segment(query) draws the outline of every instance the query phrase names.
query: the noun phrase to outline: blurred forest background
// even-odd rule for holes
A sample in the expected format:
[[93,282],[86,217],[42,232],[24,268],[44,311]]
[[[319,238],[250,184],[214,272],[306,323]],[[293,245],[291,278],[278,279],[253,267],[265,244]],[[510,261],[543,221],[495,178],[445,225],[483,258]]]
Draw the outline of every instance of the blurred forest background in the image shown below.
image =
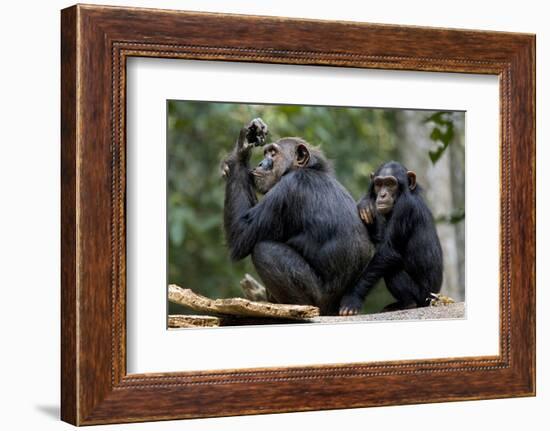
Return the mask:
[[[424,195],[434,215],[444,254],[444,282],[442,293],[459,301],[464,299],[464,263],[465,149],[464,136],[465,116],[463,112],[442,112],[414,110],[327,107],[288,105],[258,105],[179,101],[168,101],[167,136],[167,152],[168,282],[180,285],[212,298],[242,296],[239,283],[247,271],[260,281],[249,258],[232,264],[225,245],[222,219],[225,183],[220,174],[220,162],[231,150],[241,128],[254,118],[261,117],[269,127],[269,142],[285,136],[299,136],[320,147],[333,162],[337,177],[357,201],[366,192],[370,173],[387,160],[396,160],[417,173],[418,182],[424,189]],[[382,280],[365,301],[364,313],[378,312],[393,300]],[[185,313],[185,309],[169,303],[169,313]],[[257,148],[251,162],[252,166],[261,159],[261,151]]]

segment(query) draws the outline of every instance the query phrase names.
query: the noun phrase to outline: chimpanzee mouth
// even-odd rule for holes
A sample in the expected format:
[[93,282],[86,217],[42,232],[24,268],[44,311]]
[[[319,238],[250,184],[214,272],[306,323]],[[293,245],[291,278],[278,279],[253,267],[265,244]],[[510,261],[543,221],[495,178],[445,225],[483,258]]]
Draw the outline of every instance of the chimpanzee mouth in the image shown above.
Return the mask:
[[392,209],[392,204],[388,202],[379,202],[381,203],[377,203],[376,206],[377,210],[381,212],[386,212]]
[[258,177],[262,177],[266,174],[265,173],[259,172],[255,170],[251,170],[250,173],[252,175]]

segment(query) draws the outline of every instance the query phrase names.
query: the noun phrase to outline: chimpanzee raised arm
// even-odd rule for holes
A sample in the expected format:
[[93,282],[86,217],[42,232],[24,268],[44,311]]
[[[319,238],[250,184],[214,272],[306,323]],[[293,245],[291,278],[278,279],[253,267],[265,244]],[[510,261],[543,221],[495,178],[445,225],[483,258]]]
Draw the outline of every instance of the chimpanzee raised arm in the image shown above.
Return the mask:
[[358,204],[359,215],[366,225],[371,239],[375,244],[376,252],[364,271],[357,285],[347,292],[341,301],[340,315],[356,314],[361,308],[365,297],[379,279],[383,277],[390,292],[397,301],[387,306],[385,310],[392,310],[429,305],[430,293],[438,293],[441,288],[443,273],[443,261],[442,250],[431,213],[420,194],[420,188],[416,182],[416,174],[406,169],[399,162],[388,162],[380,167],[371,177],[371,183],[367,194]]
[[[224,208],[224,226],[230,248],[232,259],[239,260],[250,254],[254,245],[269,234],[268,230],[259,228],[261,223],[272,225],[277,219],[271,220],[277,208],[271,208],[275,202],[258,202],[249,164],[252,148],[264,143],[269,130],[261,119],[257,118],[250,122],[247,127],[242,128],[232,153],[222,162],[222,175],[227,179]],[[270,206],[264,215],[260,216],[266,206]]]

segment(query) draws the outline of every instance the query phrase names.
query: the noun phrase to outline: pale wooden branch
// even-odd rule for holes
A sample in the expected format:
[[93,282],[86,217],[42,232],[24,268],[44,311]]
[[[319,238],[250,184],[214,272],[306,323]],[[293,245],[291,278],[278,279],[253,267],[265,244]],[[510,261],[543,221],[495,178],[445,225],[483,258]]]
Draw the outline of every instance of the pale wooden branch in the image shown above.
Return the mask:
[[195,293],[191,290],[182,288],[173,284],[169,286],[168,299],[172,302],[192,309],[203,313],[251,317],[267,317],[272,318],[297,320],[302,319],[308,319],[319,316],[320,312],[318,307],[307,305],[279,304],[264,302],[251,301],[243,298],[238,298],[218,299],[214,300]]
[[265,287],[253,277],[250,274],[246,273],[244,277],[240,282],[240,285],[243,292],[245,298],[252,301],[267,301],[267,292]]
[[168,328],[183,328],[206,327],[216,327],[220,326],[220,319],[217,317],[200,315],[202,316],[194,315],[168,315]]

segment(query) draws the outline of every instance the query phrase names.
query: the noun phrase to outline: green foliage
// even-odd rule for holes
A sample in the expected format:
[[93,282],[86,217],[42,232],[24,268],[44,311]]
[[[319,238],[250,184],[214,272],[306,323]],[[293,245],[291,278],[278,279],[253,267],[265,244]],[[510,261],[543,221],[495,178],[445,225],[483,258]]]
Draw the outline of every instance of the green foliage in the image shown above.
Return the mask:
[[438,112],[431,115],[424,121],[427,123],[434,123],[434,127],[430,135],[430,139],[437,143],[437,147],[433,150],[429,150],[429,155],[432,162],[434,164],[441,158],[444,152],[452,141],[455,135],[454,128],[454,124],[448,112]]

